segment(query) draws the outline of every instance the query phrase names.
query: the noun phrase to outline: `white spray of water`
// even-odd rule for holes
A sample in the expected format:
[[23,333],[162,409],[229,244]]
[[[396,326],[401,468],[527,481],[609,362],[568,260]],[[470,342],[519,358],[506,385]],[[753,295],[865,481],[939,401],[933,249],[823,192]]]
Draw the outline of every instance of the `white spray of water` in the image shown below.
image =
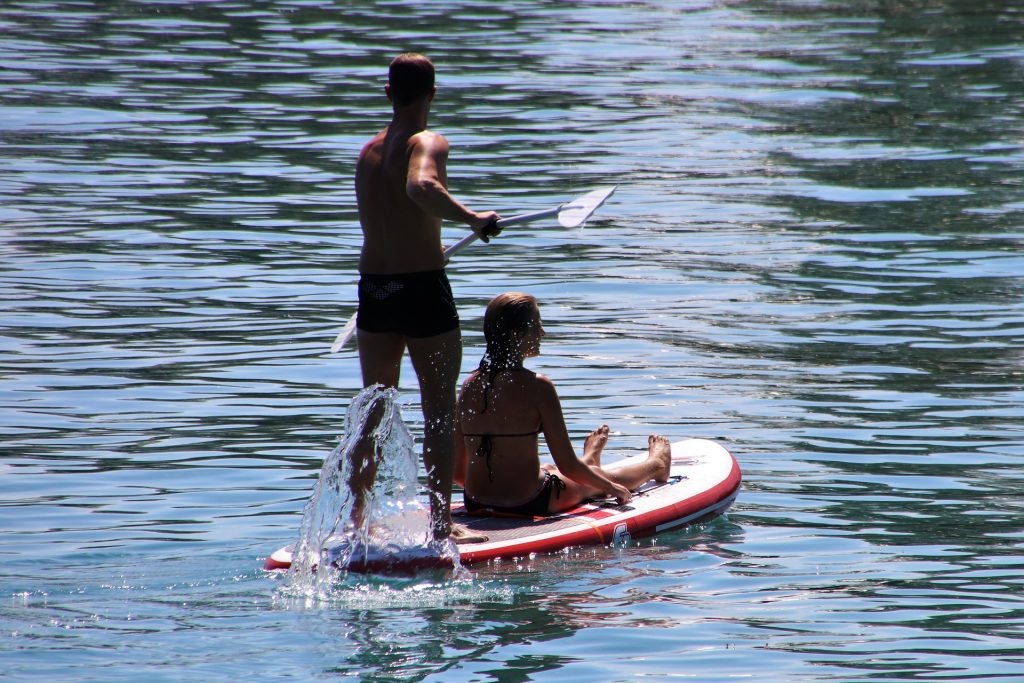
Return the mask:
[[[457,550],[452,542],[435,542],[430,532],[429,512],[426,500],[418,494],[418,459],[412,436],[402,419],[397,390],[377,385],[363,390],[352,401],[347,412],[345,432],[338,445],[323,464],[318,481],[304,511],[299,538],[294,548],[289,578],[290,592],[311,597],[329,598],[347,575],[349,566],[365,560],[371,554],[380,557],[445,557],[458,567]],[[350,485],[354,465],[364,466],[367,457],[377,464],[376,478],[366,497],[364,512],[360,519],[352,519],[357,502]]]

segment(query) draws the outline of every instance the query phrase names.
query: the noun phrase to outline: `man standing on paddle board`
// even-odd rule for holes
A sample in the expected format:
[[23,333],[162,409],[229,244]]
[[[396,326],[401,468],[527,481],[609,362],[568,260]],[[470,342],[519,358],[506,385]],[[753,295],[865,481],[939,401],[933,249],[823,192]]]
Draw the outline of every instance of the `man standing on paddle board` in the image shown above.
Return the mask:
[[[431,520],[434,538],[468,541],[463,529],[452,529],[450,506],[454,460],[454,433],[456,394],[462,356],[461,335],[458,315],[444,267],[445,261],[440,240],[442,219],[469,225],[485,242],[499,233],[497,212],[474,212],[448,193],[446,165],[450,146],[444,136],[427,129],[428,114],[436,91],[434,66],[426,56],[406,52],[392,60],[385,92],[394,107],[391,123],[364,146],[357,161],[355,185],[363,242],[359,265],[360,274],[357,337],[364,386],[379,384],[397,388],[403,354],[406,348],[419,382],[424,420],[423,456],[431,495]],[[352,486],[359,515],[363,493],[371,488],[376,469],[372,455],[354,468]]]

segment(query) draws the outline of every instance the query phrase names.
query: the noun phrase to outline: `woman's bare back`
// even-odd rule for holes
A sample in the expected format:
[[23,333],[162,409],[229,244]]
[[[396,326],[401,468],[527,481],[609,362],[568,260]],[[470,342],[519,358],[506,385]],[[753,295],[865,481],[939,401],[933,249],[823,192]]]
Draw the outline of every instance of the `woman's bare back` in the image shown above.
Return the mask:
[[539,454],[539,437],[544,425],[534,397],[537,374],[525,369],[498,371],[492,380],[478,370],[465,381],[459,398],[458,413],[468,459],[465,487],[473,492],[473,498],[481,503],[514,507],[531,499],[537,494],[542,482]]

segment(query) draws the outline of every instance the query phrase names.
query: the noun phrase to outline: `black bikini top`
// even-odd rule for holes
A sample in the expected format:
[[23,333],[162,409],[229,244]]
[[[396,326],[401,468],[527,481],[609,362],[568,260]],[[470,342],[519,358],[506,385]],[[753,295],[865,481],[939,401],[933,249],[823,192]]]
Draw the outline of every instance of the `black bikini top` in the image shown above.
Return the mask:
[[481,440],[475,454],[478,457],[483,457],[487,465],[489,481],[493,481],[493,473],[491,465],[491,458],[493,451],[493,438],[532,436],[540,434],[542,430],[539,426],[535,431],[520,433],[494,434],[490,433],[485,433],[475,434],[465,433],[464,437],[479,437]]

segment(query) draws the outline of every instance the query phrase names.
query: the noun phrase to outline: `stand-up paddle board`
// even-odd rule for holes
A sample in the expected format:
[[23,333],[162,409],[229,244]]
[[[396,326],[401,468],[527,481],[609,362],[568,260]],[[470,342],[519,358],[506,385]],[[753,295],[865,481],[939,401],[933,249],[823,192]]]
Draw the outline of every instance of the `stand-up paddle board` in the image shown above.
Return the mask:
[[[629,541],[711,518],[725,511],[738,494],[742,476],[739,465],[729,451],[714,441],[702,439],[691,439],[672,443],[672,465],[670,479],[665,483],[649,482],[637,490],[629,503],[621,505],[611,499],[586,502],[567,512],[545,517],[480,516],[467,514],[461,505],[453,505],[453,521],[488,537],[487,542],[465,543],[457,545],[461,565],[472,565],[499,558],[525,557],[537,553],[554,552],[573,546],[597,544],[626,545]],[[423,568],[452,567],[452,560],[418,552],[406,553],[377,549],[370,546],[353,553],[346,569],[357,572],[412,571]],[[265,561],[266,570],[285,570],[292,564],[292,547],[285,547],[275,552]]]

